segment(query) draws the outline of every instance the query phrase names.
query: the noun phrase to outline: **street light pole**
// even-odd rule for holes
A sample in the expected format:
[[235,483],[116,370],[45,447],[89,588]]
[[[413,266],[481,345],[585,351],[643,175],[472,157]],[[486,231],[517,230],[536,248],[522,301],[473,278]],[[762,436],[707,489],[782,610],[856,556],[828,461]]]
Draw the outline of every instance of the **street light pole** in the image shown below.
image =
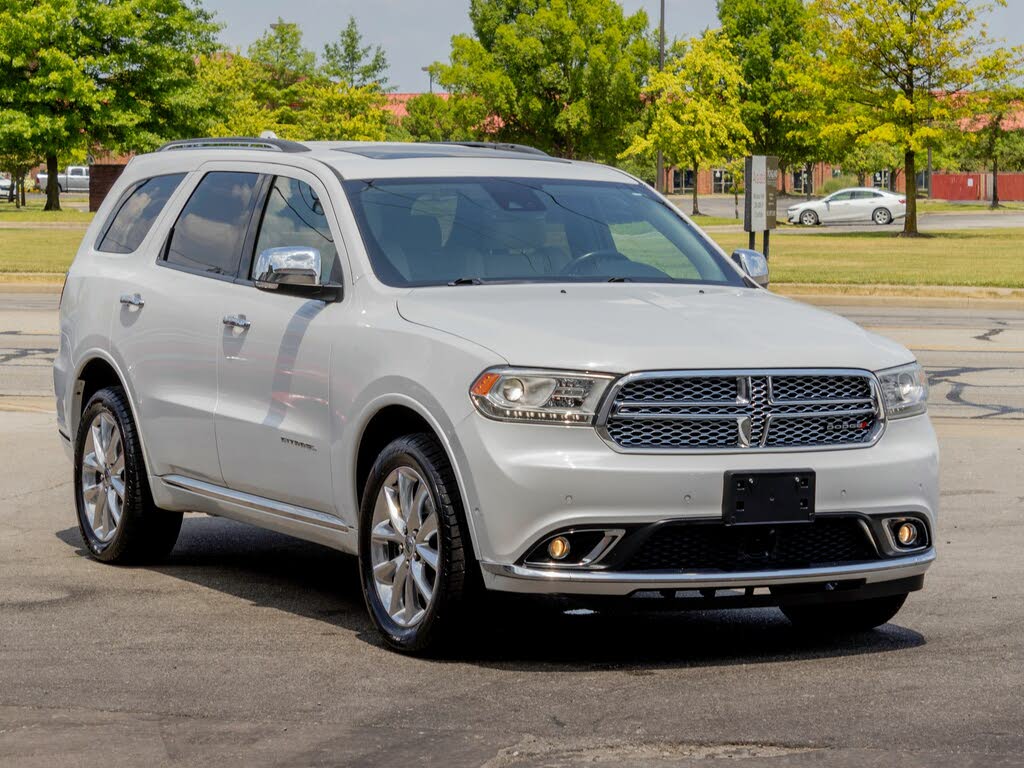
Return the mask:
[[[659,71],[663,71],[665,64],[665,0],[660,0],[659,35]],[[664,177],[664,160],[662,151],[659,148],[657,152],[656,169],[656,189],[663,193],[667,191],[667,187]]]
[[421,67],[421,71],[428,73],[428,83],[429,93],[433,94],[433,73],[430,67],[426,66]]

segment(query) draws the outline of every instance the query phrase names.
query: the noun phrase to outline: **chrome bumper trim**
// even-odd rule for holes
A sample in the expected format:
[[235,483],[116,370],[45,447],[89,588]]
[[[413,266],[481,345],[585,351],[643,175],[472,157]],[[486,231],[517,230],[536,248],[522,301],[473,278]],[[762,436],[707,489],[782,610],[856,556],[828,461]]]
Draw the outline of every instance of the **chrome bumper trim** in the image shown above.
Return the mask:
[[503,591],[538,594],[627,595],[638,591],[668,589],[685,590],[753,587],[863,579],[870,584],[922,575],[936,558],[935,549],[923,553],[881,561],[823,568],[718,573],[696,572],[651,572],[567,571],[485,562],[480,562],[488,588]]

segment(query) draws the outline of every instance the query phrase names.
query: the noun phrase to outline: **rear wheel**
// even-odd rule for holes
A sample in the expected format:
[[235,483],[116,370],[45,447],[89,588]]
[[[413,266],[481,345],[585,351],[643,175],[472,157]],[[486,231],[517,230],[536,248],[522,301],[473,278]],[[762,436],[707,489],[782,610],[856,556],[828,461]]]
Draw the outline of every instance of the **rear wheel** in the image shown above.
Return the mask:
[[449,460],[436,438],[425,433],[398,438],[383,449],[371,469],[361,504],[359,544],[361,581],[369,614],[388,646],[403,652],[418,653],[437,649],[458,625],[469,596],[472,558],[468,534],[464,525],[458,488]]
[[146,561],[162,558],[170,552],[176,542],[182,521],[182,513],[165,511],[156,507],[152,500],[137,430],[124,391],[118,386],[100,390],[91,398],[81,418],[75,445],[75,496],[80,533],[91,555],[102,562],[118,563]]
[[844,634],[870,630],[889,622],[901,609],[907,598],[907,593],[858,601],[807,605],[784,605],[779,608],[793,625],[800,629],[825,634]]
[[800,223],[806,226],[814,226],[819,223],[819,219],[817,215],[814,211],[808,210],[800,213]]
[[893,219],[891,212],[887,209],[883,208],[879,208],[874,211],[872,218],[875,224],[884,226],[890,224]]

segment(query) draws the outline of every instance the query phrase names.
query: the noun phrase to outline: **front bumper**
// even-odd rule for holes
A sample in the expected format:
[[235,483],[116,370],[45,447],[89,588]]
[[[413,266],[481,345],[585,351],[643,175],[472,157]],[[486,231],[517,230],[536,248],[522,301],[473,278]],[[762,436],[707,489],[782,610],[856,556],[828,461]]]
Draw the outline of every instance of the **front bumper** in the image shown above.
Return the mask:
[[820,568],[722,573],[568,571],[489,563],[482,563],[485,584],[492,590],[539,594],[625,596],[644,591],[678,591],[728,589],[741,589],[853,581],[867,585],[907,579],[923,575],[936,557],[934,548],[922,553],[884,561]]
[[593,429],[494,422],[474,413],[456,426],[473,541],[487,587],[497,590],[557,594],[626,594],[645,589],[698,589],[863,579],[867,583],[921,575],[935,557],[933,552],[824,569],[698,573],[625,573],[580,569],[569,572],[523,565],[524,556],[547,535],[569,528],[636,526],[670,520],[721,521],[725,471],[812,469],[816,474],[816,511],[823,515],[855,514],[871,518],[906,514],[923,516],[933,532],[938,508],[938,446],[927,416],[891,421],[873,447],[823,451],[704,454],[625,454],[614,451]]

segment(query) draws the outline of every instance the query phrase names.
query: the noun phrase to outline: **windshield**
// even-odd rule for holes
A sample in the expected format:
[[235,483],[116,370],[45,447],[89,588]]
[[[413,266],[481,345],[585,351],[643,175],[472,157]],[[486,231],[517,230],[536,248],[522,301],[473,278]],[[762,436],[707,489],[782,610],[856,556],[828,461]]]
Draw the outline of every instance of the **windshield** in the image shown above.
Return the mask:
[[744,286],[742,278],[696,230],[641,184],[510,178],[409,179],[353,180],[343,182],[377,275],[386,284],[403,287],[494,282],[587,281],[674,282]]

